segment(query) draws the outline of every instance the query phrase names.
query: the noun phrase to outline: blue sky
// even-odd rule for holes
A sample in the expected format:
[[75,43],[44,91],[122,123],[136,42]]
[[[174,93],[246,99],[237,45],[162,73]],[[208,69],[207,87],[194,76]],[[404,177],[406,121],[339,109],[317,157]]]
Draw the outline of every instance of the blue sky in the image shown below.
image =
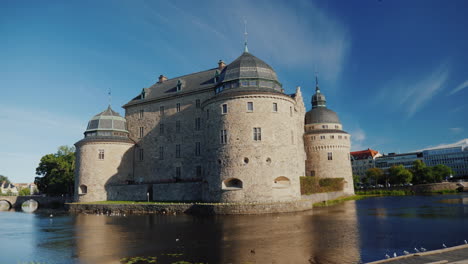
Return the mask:
[[418,1],[379,0],[345,1],[339,0],[319,1],[26,1],[0,1],[0,172],[15,182],[32,182],[41,156],[55,152],[59,145],[72,145],[82,137],[89,118],[108,107],[107,90],[112,89],[112,107],[123,115],[121,106],[139,93],[143,87],[150,87],[161,73],[170,78],[215,67],[219,58],[231,63],[243,51],[243,20],[247,20],[250,52],[271,65],[288,93],[293,93],[296,86],[301,86],[307,109],[314,89],[314,71],[318,72],[321,90],[327,96],[328,107],[337,112],[346,130],[352,135],[353,150],[372,148],[385,153],[410,151],[467,138],[468,88],[468,15],[468,1],[461,0],[441,1],[422,0]]

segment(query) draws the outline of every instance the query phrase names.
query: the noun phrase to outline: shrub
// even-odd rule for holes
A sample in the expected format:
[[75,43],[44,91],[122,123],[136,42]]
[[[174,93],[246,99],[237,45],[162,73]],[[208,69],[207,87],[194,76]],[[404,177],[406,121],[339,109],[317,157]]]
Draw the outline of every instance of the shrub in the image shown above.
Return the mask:
[[307,195],[316,193],[331,192],[338,191],[342,191],[344,186],[344,178],[318,178],[314,176],[304,176],[300,178],[301,195]]

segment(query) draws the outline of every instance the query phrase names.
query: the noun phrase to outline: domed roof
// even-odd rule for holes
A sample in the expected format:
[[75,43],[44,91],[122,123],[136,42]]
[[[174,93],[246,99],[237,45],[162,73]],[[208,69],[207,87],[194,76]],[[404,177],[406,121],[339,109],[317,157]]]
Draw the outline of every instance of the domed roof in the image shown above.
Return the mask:
[[109,106],[106,110],[94,116],[88,123],[87,130],[86,128],[85,135],[93,132],[102,131],[116,131],[128,133],[126,126],[126,119],[113,110]]
[[322,123],[334,123],[341,124],[340,120],[335,112],[325,107],[316,107],[318,108],[314,108],[306,113],[305,120],[305,124]]
[[266,63],[248,52],[242,52],[244,53],[231,63],[225,67],[220,77],[222,82],[227,82],[232,80],[241,79],[261,79],[270,80],[278,82],[276,73],[271,66]]

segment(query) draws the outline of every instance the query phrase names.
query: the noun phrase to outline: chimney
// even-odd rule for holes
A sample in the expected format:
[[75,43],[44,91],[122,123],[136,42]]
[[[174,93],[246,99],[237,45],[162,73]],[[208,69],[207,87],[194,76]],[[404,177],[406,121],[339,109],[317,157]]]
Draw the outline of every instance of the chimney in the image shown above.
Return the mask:
[[167,77],[163,75],[161,75],[160,74],[158,83],[162,83],[167,80]]
[[219,60],[218,65],[218,69],[221,70],[227,65],[223,62],[225,61]]

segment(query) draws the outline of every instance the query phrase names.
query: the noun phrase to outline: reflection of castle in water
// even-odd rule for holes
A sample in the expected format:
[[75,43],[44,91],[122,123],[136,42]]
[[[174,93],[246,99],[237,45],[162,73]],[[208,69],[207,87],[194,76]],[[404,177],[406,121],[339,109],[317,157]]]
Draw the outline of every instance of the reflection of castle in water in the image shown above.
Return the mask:
[[122,257],[135,256],[158,256],[158,263],[170,263],[171,257],[166,254],[180,253],[184,254],[173,261],[179,260],[215,263],[358,263],[360,258],[355,203],[351,201],[333,207],[300,213],[271,215],[198,217],[190,216],[162,216],[152,215],[142,216],[112,217],[88,215],[77,215],[76,221],[77,231],[77,253],[79,260],[85,263],[113,263]]

